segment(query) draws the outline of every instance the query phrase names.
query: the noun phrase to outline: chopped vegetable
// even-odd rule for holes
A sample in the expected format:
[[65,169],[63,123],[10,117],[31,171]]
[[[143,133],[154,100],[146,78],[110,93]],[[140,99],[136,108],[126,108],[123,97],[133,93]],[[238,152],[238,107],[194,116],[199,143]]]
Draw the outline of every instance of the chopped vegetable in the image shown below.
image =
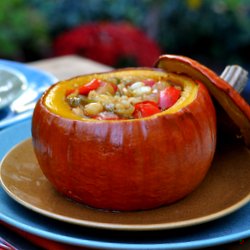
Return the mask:
[[146,86],[153,87],[151,86],[155,85],[155,83],[156,83],[154,79],[147,79],[143,81]]
[[106,112],[103,112],[99,113],[96,117],[95,115],[95,119],[100,120],[118,120],[120,119],[118,115],[114,114],[115,113],[104,111]]
[[139,103],[135,104],[135,110],[133,114],[133,117],[136,118],[141,118],[150,116],[157,113],[161,112],[161,111],[158,107],[156,103],[151,101],[146,101]]
[[179,98],[181,94],[181,90],[178,89],[172,86],[165,88],[164,90],[160,91],[159,100],[159,107],[163,110],[165,110],[174,105]]
[[66,91],[65,96],[66,100],[75,114],[87,118],[91,118],[99,120],[106,120],[129,119],[147,117],[165,110],[174,105],[181,95],[181,90],[176,87],[165,79],[144,79],[141,77],[134,78],[118,79],[111,78],[106,80],[94,79],[91,81],[74,89],[70,89]]
[[92,81],[78,88],[79,94],[83,95],[87,95],[91,90],[96,90],[99,86],[100,88],[101,82],[101,81],[97,79],[93,79]]

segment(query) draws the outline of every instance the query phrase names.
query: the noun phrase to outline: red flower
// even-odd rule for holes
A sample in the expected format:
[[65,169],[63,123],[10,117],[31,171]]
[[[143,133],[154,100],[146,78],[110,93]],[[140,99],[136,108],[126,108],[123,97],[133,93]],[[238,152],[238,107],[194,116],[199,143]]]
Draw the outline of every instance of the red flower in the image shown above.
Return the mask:
[[89,23],[91,24],[82,25],[60,35],[54,40],[54,52],[56,56],[71,54],[77,54],[111,66],[117,66],[121,60],[128,59],[133,60],[137,66],[152,66],[160,54],[160,50],[156,43],[146,36],[142,31],[127,23]]

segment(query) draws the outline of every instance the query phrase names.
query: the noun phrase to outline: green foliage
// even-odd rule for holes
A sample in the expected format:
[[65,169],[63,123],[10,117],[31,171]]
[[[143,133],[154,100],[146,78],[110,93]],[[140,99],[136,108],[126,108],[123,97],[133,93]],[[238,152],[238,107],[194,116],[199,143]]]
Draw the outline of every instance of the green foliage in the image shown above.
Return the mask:
[[[249,14],[250,6],[250,2],[235,0],[202,0],[200,6],[196,9],[189,8],[188,3],[185,7],[182,0],[178,1],[174,1],[177,6],[172,5],[172,10],[170,14],[169,9],[165,8],[160,16],[161,20],[165,25],[160,28],[161,29],[158,34],[163,34],[160,41],[163,46],[166,45],[165,50],[176,53],[183,53],[190,56],[196,57],[205,56],[215,63],[247,63],[250,54],[250,18]],[[174,11],[176,15],[172,15]],[[167,33],[163,31],[168,31]]]
[[38,11],[31,7],[27,5],[27,1],[23,0],[0,0],[0,43],[1,47],[0,52],[0,56],[3,57],[13,59],[25,60],[30,56],[25,54],[26,49],[30,54],[34,53],[41,56],[48,46],[48,33],[47,24]]
[[20,50],[27,41],[33,45],[33,53],[48,44],[48,33],[51,40],[55,39],[59,34],[81,24],[96,21],[104,21],[106,20],[115,22],[124,21],[130,22],[144,31],[161,46],[163,53],[168,53],[183,54],[195,58],[204,60],[209,58],[212,64],[227,63],[248,63],[250,56],[250,0],[52,0],[31,0],[27,1],[23,0],[2,0],[0,3],[0,26],[1,30],[0,39],[0,43],[3,44],[2,49],[7,54],[20,53]]

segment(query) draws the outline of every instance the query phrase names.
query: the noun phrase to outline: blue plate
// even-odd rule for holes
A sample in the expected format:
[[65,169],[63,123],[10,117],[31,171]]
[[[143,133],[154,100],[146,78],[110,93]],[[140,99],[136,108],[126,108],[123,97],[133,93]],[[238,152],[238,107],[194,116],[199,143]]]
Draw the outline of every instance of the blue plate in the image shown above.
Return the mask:
[[[46,88],[48,88],[51,84],[56,82],[57,80],[55,77],[49,74],[31,67],[25,65],[21,63],[0,59],[0,68],[4,68],[12,70],[20,76],[22,76],[22,78],[25,83],[25,87],[24,91],[30,91],[25,94],[31,94],[38,93],[32,100],[34,101],[38,99]],[[31,109],[28,111],[20,113],[14,112],[9,106],[0,110],[0,129],[8,126],[28,118],[32,117],[33,110]],[[28,95],[23,98],[31,98],[33,97]],[[15,93],[19,95],[22,93]],[[10,97],[13,99],[13,96]]]
[[0,64],[0,109],[4,108],[6,107],[22,94],[22,93],[27,87],[26,77],[19,71],[15,70],[11,67],[4,66]]
[[[147,231],[148,232],[137,231],[129,232],[110,230],[105,230],[73,225],[46,217],[32,211],[20,205],[13,200],[0,187],[0,220],[22,230],[38,236],[64,243],[85,247],[90,247],[104,249],[153,249],[157,250],[164,249],[192,249],[200,247],[204,247],[213,246],[243,239],[250,237],[250,203],[235,212],[227,216],[215,221],[196,226],[171,230]],[[31,121],[27,120],[6,129],[0,132],[0,160],[14,145],[31,136]]]

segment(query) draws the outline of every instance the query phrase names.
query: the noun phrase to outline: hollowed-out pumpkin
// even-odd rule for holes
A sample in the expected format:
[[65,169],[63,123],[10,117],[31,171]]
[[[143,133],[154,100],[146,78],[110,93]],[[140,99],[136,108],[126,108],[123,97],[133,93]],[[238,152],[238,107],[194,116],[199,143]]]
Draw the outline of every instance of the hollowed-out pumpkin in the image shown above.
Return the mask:
[[[164,69],[168,72],[187,75],[192,78],[200,81],[206,86],[210,93],[219,104],[222,111],[226,113],[228,117],[223,116],[222,119],[230,119],[226,121],[231,124],[226,124],[226,122],[222,121],[222,124],[231,128],[236,128],[240,131],[236,131],[237,135],[243,137],[246,146],[250,147],[250,106],[239,93],[235,90],[226,82],[215,73],[211,70],[198,62],[190,58],[182,56],[176,55],[161,55],[155,64],[155,67]],[[221,119],[221,114],[218,114],[218,119]],[[220,128],[223,130],[226,128]]]
[[[32,135],[34,148],[40,167],[47,178],[59,192],[75,200],[96,208],[128,211],[154,208],[177,201],[192,192],[203,180],[211,164],[214,155],[216,144],[216,118],[215,109],[207,89],[201,82],[206,81],[212,86],[218,81],[213,74],[210,78],[201,77],[200,66],[195,65],[195,74],[188,68],[194,65],[185,66],[185,62],[179,62],[175,59],[161,58],[156,65],[164,70],[141,68],[124,69],[98,74],[85,75],[60,82],[50,87],[38,102],[34,111],[32,126]],[[182,96],[172,107],[164,111],[145,118],[117,120],[101,120],[81,118],[73,113],[65,100],[65,91],[74,86],[79,86],[95,78],[104,80],[110,77],[126,77],[139,75],[146,78],[162,76],[166,77],[183,88]]]

